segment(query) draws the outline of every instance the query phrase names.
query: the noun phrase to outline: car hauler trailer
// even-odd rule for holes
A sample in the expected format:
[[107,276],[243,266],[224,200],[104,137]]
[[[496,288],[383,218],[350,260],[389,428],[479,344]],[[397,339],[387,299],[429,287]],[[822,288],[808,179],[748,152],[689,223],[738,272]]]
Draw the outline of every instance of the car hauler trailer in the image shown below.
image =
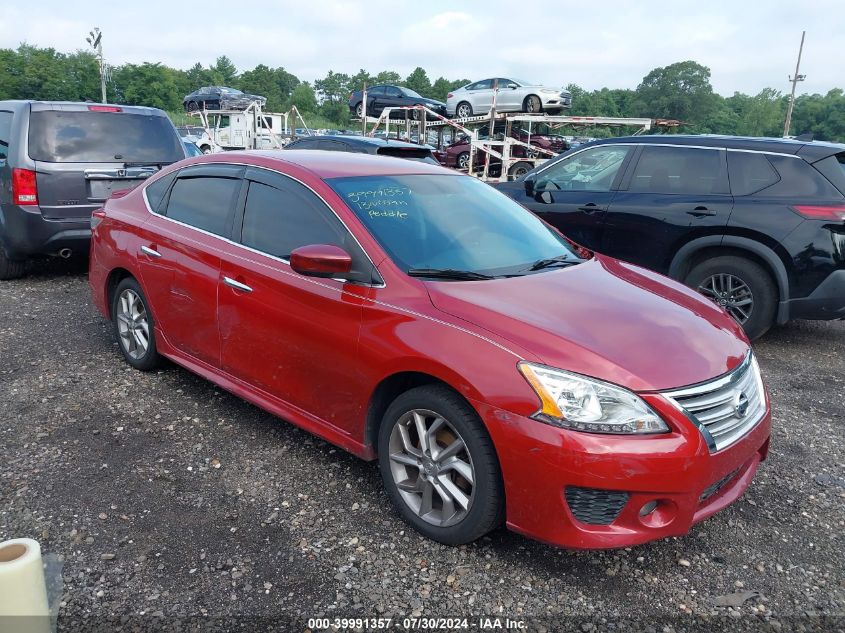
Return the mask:
[[219,150],[260,149],[281,149],[295,134],[289,123],[298,119],[310,135],[310,130],[295,106],[287,112],[281,113],[265,112],[257,101],[253,101],[248,107],[242,110],[198,110],[187,114],[199,118],[202,126]]

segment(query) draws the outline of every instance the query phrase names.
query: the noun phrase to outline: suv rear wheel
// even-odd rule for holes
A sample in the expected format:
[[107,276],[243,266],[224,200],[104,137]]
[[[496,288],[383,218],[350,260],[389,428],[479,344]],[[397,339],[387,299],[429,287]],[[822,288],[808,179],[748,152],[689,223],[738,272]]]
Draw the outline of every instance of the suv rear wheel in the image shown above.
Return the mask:
[[501,472],[492,442],[477,414],[460,396],[447,387],[439,385],[427,385],[410,390],[398,397],[386,411],[379,431],[378,444],[379,465],[385,488],[394,506],[404,519],[426,537],[448,545],[460,545],[476,540],[499,525],[504,520],[504,495]]
[[0,280],[10,280],[22,277],[26,271],[26,261],[9,259],[2,247],[0,247]]
[[765,269],[754,261],[739,256],[720,256],[703,262],[694,267],[685,279],[685,283],[727,310],[741,325],[750,339],[760,338],[773,324],[778,295],[776,287],[771,277]]

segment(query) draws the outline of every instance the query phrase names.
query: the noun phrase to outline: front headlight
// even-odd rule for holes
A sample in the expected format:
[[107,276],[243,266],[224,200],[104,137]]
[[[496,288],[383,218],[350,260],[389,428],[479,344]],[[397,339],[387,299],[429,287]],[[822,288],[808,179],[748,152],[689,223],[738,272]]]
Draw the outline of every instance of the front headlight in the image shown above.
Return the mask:
[[522,361],[517,367],[538,395],[543,407],[532,417],[546,423],[574,430],[596,433],[621,434],[648,434],[669,432],[668,426],[642,399],[632,392],[602,381],[557,369]]

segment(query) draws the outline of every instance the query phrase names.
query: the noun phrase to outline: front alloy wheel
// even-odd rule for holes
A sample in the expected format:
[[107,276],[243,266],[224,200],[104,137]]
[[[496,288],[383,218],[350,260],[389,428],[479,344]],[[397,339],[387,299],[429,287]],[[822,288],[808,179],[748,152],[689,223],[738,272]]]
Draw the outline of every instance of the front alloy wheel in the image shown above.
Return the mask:
[[440,527],[457,524],[465,517],[473,501],[475,472],[463,438],[446,419],[431,410],[415,409],[407,413],[394,425],[389,442],[391,474],[403,500],[414,513],[428,523]]
[[486,534],[504,520],[504,491],[501,472],[493,443],[483,423],[473,408],[457,393],[445,385],[430,384],[411,389],[397,397],[384,414],[377,441],[379,466],[386,491],[393,505],[402,517],[424,536],[445,544],[456,545],[468,543]]

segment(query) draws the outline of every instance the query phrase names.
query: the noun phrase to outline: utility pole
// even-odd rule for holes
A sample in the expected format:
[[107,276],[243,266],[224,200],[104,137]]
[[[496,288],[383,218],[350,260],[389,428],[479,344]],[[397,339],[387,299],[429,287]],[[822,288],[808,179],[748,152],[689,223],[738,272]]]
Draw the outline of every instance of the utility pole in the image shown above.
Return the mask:
[[796,86],[798,82],[805,80],[806,76],[799,74],[800,63],[806,31],[802,31],[801,41],[794,76],[790,76],[789,79],[792,84],[791,94],[788,106],[784,128],[783,136],[788,137],[790,132],[791,122],[795,100]]
[[89,32],[89,36],[86,40],[96,53],[98,58],[101,82],[101,103],[107,103],[106,90],[106,77],[107,71],[104,59],[102,47],[102,33],[98,26]]

